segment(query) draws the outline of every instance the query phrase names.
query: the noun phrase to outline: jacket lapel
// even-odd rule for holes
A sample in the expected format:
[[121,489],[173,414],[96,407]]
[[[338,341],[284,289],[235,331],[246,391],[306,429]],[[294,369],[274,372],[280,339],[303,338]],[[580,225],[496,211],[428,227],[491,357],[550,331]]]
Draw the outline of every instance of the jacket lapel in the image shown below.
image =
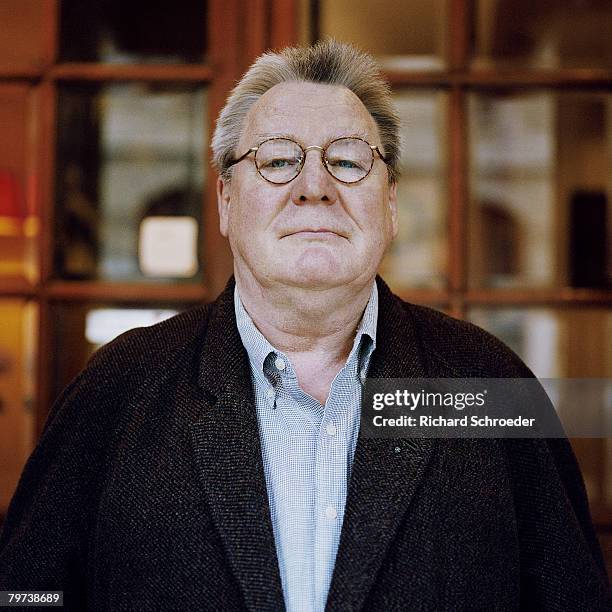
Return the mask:
[[[328,599],[326,610],[360,610],[383,562],[385,554],[401,522],[409,510],[410,502],[422,480],[436,443],[434,439],[382,439],[364,438],[360,430],[351,474],[340,543]],[[372,358],[368,376],[372,378],[418,378],[427,376],[417,336],[408,313],[382,280],[377,276],[379,295],[379,309],[376,346]]]
[[271,522],[248,357],[240,339],[235,320],[233,298],[234,282],[232,277],[212,308],[207,332],[203,342],[198,382],[208,397],[208,407],[191,427],[191,438],[196,464],[213,518],[224,542],[229,563],[241,587],[247,607],[252,610],[270,609],[284,610],[283,596]]

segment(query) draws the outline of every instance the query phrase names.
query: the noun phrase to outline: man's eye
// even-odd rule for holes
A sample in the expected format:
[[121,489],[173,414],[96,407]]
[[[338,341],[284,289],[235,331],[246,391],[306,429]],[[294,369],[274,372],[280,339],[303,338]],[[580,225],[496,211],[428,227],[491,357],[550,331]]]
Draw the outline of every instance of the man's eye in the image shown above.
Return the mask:
[[281,158],[275,158],[265,162],[262,167],[273,169],[281,169],[293,166],[297,164],[297,162],[295,159]]
[[336,159],[334,160],[330,160],[330,165],[336,167],[346,169],[359,169],[360,165],[357,162],[345,159]]

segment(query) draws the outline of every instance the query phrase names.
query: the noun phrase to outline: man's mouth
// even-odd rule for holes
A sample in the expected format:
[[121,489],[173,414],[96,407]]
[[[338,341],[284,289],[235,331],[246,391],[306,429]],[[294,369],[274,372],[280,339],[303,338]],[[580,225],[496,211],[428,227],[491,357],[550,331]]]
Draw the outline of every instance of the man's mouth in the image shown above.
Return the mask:
[[283,235],[282,237],[295,236],[307,238],[322,238],[341,237],[345,237],[344,235],[330,228],[321,227],[323,228],[305,228],[293,230]]

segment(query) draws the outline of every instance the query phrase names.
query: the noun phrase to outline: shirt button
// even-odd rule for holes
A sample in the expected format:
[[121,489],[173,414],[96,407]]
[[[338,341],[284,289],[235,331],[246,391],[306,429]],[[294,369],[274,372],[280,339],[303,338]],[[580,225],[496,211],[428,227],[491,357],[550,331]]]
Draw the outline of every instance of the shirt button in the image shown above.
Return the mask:
[[365,380],[367,376],[367,372],[365,368],[361,370],[360,375],[362,381],[366,381]]
[[332,423],[328,423],[326,427],[326,431],[329,436],[333,436],[335,435],[337,430],[336,429],[335,425]]
[[274,398],[275,394],[274,389],[270,388],[269,388],[266,393],[267,398],[270,399]]
[[328,519],[332,520],[336,518],[337,517],[337,513],[336,509],[332,506],[328,506],[325,511],[325,515]]
[[275,361],[275,365],[277,369],[282,371],[283,370],[285,369],[285,363],[283,359],[279,357],[277,357]]

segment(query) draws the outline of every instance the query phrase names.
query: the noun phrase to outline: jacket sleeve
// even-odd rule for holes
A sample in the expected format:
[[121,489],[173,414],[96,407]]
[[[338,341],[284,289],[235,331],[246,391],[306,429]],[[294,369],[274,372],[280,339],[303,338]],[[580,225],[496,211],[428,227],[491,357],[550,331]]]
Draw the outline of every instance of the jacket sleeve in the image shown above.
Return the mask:
[[97,500],[112,429],[110,425],[114,420],[110,414],[117,402],[112,400],[108,391],[116,382],[111,360],[103,358],[105,352],[102,348],[90,361],[89,366],[75,378],[53,405],[39,442],[27,462],[9,507],[0,537],[0,590],[64,590],[64,607],[85,610],[86,562]]
[[521,581],[521,610],[573,610],[612,611],[608,577],[601,552],[591,520],[584,483],[568,439],[506,440],[511,474],[520,547]]

